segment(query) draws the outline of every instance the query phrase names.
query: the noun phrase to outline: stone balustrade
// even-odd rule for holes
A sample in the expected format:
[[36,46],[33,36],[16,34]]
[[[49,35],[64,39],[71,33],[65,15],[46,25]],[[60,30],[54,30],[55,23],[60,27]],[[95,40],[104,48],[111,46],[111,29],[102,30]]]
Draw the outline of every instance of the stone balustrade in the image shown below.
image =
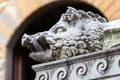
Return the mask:
[[66,59],[59,60],[46,63],[39,64],[35,65],[32,66],[33,70],[36,72],[36,76],[35,80],[120,80],[120,46],[118,47],[117,47],[105,50],[100,51],[87,54],[77,56]]

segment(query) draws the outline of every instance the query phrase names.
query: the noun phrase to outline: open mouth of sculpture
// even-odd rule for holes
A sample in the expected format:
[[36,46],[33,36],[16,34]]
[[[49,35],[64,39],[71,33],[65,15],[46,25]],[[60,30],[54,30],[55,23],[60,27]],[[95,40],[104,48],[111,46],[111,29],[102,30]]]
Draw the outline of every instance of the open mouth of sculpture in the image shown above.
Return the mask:
[[30,36],[31,35],[24,34],[24,36],[22,38],[22,45],[25,46],[33,52],[41,52],[42,51],[43,52],[50,49],[49,45],[45,39],[45,37],[43,38],[41,38],[38,40]]
[[33,52],[37,52],[37,50],[33,47],[32,46],[27,48],[29,49]]
[[31,51],[34,52],[41,52],[42,51],[43,52],[50,49],[49,45],[45,40],[43,41],[38,41],[34,42],[36,41],[33,42],[33,46],[30,47]]
[[47,45],[47,49],[46,47],[42,47],[43,50],[39,50],[39,51],[34,47],[30,47],[30,48],[32,52],[30,52],[29,57],[30,57],[34,60],[40,62],[49,62],[47,61],[51,60],[52,55],[51,57],[50,52],[50,50],[48,46]]
[[35,36],[24,34],[22,38],[22,45],[28,48],[29,50],[30,48],[30,52],[31,51],[29,55],[33,60],[43,62],[45,61],[46,62],[50,60],[51,56],[50,51],[50,47],[45,38],[45,36],[41,36],[37,39],[35,34]]

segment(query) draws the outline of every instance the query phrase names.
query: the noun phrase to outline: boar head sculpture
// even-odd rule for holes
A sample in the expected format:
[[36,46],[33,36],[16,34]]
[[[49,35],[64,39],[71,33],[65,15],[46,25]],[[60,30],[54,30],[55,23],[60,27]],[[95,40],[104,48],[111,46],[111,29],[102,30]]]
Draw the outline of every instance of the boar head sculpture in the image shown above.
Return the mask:
[[106,19],[97,14],[95,14],[91,12],[90,11],[86,12],[82,10],[76,10],[75,8],[69,7],[68,6],[68,10],[63,14],[62,15],[59,21],[53,26],[52,26],[50,30],[42,32],[37,33],[33,35],[30,35],[24,34],[22,38],[22,46],[24,46],[32,50],[31,54],[30,52],[30,57],[35,60],[37,61],[44,62],[56,60],[60,59],[67,58],[81,54],[83,54],[88,53],[100,50],[103,48],[103,33],[104,23],[106,23]]

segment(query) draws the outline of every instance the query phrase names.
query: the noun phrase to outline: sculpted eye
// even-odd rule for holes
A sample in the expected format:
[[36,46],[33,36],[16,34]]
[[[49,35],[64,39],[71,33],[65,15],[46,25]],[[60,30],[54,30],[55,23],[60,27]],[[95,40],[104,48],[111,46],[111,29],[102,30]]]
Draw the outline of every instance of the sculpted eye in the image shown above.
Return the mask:
[[55,33],[57,33],[58,34],[66,31],[66,29],[62,27],[58,27],[57,29],[56,27]]

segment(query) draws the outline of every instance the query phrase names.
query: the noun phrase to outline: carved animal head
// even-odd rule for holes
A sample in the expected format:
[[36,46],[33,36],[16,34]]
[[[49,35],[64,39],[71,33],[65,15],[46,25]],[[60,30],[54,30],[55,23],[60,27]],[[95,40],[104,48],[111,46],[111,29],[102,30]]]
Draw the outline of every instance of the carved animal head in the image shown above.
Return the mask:
[[34,50],[30,55],[34,60],[41,61],[47,61],[60,59],[65,58],[69,58],[69,57],[81,54],[83,54],[96,51],[99,50],[101,50],[103,45],[103,33],[104,23],[106,23],[106,20],[102,17],[97,14],[95,14],[91,12],[90,11],[86,12],[82,10],[77,10],[71,7],[68,7],[68,9],[64,15],[63,13],[60,19],[49,31],[37,33],[38,34],[30,35],[24,34],[22,38],[22,45]]

